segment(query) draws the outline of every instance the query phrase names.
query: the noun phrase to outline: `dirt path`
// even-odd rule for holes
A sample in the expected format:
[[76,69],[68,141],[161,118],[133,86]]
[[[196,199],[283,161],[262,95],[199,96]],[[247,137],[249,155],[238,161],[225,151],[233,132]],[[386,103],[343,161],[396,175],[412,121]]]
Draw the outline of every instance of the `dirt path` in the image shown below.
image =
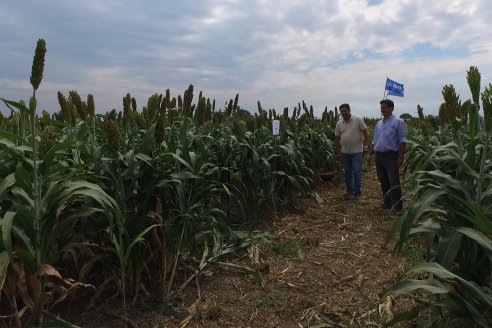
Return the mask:
[[[395,219],[389,212],[378,208],[380,201],[380,188],[373,171],[363,173],[363,198],[358,201],[346,201],[342,199],[344,188],[341,182],[326,182],[315,190],[322,199],[321,205],[313,198],[299,200],[295,211],[276,219],[268,225],[270,231],[277,236],[270,244],[253,249],[265,277],[264,287],[256,280],[238,270],[222,266],[213,268],[209,277],[200,277],[197,286],[190,285],[181,299],[181,306],[188,311],[181,318],[158,317],[153,312],[136,314],[133,321],[140,327],[346,327],[379,327],[384,321],[378,310],[379,296],[400,276],[409,268],[409,258],[393,251],[392,247],[383,247],[386,233]],[[251,260],[246,253],[242,258],[232,260],[239,264],[251,266]],[[397,300],[385,305],[398,309],[401,305]],[[95,321],[89,327],[100,327],[101,321]]]

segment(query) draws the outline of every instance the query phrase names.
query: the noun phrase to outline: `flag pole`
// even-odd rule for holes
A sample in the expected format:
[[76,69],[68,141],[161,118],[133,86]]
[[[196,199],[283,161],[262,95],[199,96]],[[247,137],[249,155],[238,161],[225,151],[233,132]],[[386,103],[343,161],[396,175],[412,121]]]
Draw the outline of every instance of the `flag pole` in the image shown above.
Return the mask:
[[388,80],[388,76],[385,84],[385,85],[383,97],[383,99],[386,99],[387,98],[387,94],[388,88],[387,90]]

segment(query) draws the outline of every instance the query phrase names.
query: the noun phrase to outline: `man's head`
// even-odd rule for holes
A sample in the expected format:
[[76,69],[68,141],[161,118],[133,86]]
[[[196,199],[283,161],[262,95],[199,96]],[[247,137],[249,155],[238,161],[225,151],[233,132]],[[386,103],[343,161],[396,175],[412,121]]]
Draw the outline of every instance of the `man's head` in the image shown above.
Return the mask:
[[394,109],[394,102],[390,99],[384,99],[380,101],[380,107],[383,117],[386,117],[391,116]]
[[347,121],[349,120],[351,116],[350,109],[350,105],[346,103],[339,105],[339,107],[340,113],[342,117],[345,121]]

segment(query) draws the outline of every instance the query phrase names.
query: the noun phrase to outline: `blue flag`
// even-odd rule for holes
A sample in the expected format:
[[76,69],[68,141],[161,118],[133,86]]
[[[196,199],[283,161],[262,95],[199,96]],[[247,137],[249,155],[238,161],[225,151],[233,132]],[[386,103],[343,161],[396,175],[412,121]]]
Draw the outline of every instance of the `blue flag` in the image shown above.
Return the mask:
[[394,81],[388,78],[387,78],[385,90],[386,90],[389,92],[386,94],[390,95],[402,97],[404,97],[404,85],[400,83]]

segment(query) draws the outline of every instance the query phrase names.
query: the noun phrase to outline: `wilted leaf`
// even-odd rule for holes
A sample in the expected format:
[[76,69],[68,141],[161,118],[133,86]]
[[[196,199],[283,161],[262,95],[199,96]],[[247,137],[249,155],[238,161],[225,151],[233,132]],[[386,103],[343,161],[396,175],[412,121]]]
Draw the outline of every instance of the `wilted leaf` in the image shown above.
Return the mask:
[[313,193],[316,200],[318,204],[323,204],[324,202],[323,198],[316,192]]
[[17,262],[13,264],[13,268],[16,276],[16,289],[17,295],[19,295],[25,305],[31,310],[34,306],[34,302],[31,297],[28,291],[28,288],[26,276],[23,265]]
[[41,264],[38,269],[37,274],[39,276],[53,276],[63,280],[63,279],[59,272],[53,267],[47,264]]
[[387,296],[383,302],[378,304],[378,311],[380,316],[387,319],[388,321],[393,319],[394,315],[393,309],[394,307],[394,300],[391,296]]

